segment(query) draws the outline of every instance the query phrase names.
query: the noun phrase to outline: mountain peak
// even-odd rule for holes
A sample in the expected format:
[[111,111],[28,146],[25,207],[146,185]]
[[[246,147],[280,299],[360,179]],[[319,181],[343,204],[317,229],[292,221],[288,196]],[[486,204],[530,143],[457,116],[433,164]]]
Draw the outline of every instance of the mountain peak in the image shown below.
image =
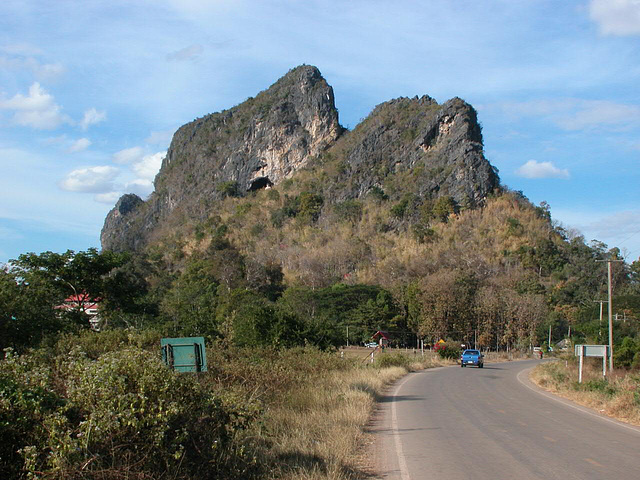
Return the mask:
[[107,217],[101,236],[103,248],[113,250],[136,249],[185,225],[206,221],[216,209],[216,204],[228,196],[243,196],[252,191],[279,186],[283,181],[293,177],[315,159],[314,168],[325,165],[320,188],[328,202],[360,198],[373,189],[383,190],[396,200],[410,193],[416,198],[426,200],[446,195],[459,204],[472,208],[482,203],[485,197],[499,185],[497,175],[484,157],[481,131],[474,108],[457,97],[441,105],[428,96],[396,99],[381,104],[353,131],[347,132],[340,126],[332,88],[313,65],[301,65],[291,70],[267,89],[233,108],[201,117],[180,127],[175,134],[155,181],[155,191],[146,202],[123,197]]

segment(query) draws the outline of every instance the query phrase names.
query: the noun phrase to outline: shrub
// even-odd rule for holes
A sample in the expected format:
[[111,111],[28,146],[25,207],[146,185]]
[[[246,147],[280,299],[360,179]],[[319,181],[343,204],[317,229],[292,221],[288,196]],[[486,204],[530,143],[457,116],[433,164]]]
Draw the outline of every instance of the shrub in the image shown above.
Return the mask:
[[299,214],[309,221],[315,222],[319,218],[324,201],[322,196],[311,192],[302,192],[299,196],[299,203],[300,209]]
[[346,200],[346,201],[339,203],[334,206],[334,210],[337,216],[340,221],[349,221],[354,223],[358,222],[361,218],[363,210],[362,203],[355,200]]
[[453,360],[460,358],[461,352],[460,347],[449,342],[445,343],[437,343],[434,347],[434,349],[442,359],[446,359]]
[[239,189],[238,184],[234,181],[227,181],[219,183],[216,187],[216,191],[221,194],[222,197],[234,197],[239,196]]
[[378,356],[375,363],[376,367],[381,368],[385,368],[397,366],[398,367],[403,367],[409,369],[411,362],[409,358],[405,355],[398,353],[384,353]]
[[436,234],[435,230],[431,229],[427,225],[420,223],[412,225],[411,229],[414,237],[419,243],[428,243],[432,241],[436,238]]
[[623,340],[621,346],[617,348],[614,352],[614,362],[616,366],[620,367],[631,368],[634,362],[634,358],[640,351],[640,345],[632,338],[627,336]]
[[271,188],[267,190],[267,194],[266,194],[268,199],[273,201],[277,201],[280,199],[280,195],[278,191],[274,188]]
[[18,478],[21,471],[23,462],[19,451],[26,447],[38,444],[40,439],[46,434],[43,424],[44,420],[62,404],[62,400],[50,387],[50,379],[51,373],[49,369],[38,365],[29,358],[13,356],[10,350],[7,350],[7,357],[0,365],[0,439],[0,479]]
[[391,207],[390,212],[393,217],[400,218],[404,217],[406,211],[409,204],[409,199],[405,198],[400,201]]
[[[5,361],[2,365],[1,385],[3,393],[0,428],[3,435],[3,461],[21,451],[26,471],[33,476],[44,474],[52,478],[226,478],[244,476],[253,461],[238,437],[252,423],[256,410],[212,392],[193,375],[177,374],[166,369],[157,356],[137,347],[126,347],[119,351],[106,353],[94,361],[77,348],[65,357],[58,357],[54,378],[48,368],[29,366],[29,359]],[[64,392],[64,399],[57,395],[51,385]]]
[[609,384],[607,379],[596,379],[592,380],[589,380],[582,383],[574,383],[574,390],[587,391],[598,392],[603,393],[610,396],[616,394],[616,388]]
[[441,196],[435,201],[432,212],[435,218],[442,222],[446,222],[449,216],[457,211],[457,206],[455,200],[450,196]]
[[383,201],[388,200],[388,196],[381,188],[377,186],[374,186],[369,190],[368,195],[372,197],[376,200],[379,201]]

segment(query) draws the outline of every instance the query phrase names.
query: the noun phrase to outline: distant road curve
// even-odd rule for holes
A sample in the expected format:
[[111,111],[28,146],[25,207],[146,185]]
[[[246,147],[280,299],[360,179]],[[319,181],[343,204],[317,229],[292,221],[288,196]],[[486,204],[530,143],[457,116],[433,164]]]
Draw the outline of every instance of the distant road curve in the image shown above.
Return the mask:
[[436,368],[410,374],[399,382],[381,402],[381,408],[371,428],[375,436],[375,460],[380,478],[395,480],[461,479],[524,480],[560,479],[565,480],[640,480],[640,428],[618,422],[540,390],[528,380],[528,370],[538,364],[539,359],[513,362],[485,364],[484,369],[451,367]]

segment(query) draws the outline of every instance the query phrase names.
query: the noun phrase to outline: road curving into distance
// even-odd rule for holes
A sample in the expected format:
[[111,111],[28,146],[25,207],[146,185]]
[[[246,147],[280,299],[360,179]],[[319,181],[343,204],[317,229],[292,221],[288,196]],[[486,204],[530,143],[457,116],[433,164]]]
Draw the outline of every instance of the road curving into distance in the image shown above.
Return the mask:
[[620,423],[538,389],[528,379],[528,370],[538,364],[539,359],[504,363],[485,364],[484,368],[441,367],[410,374],[398,382],[380,402],[380,408],[371,428],[375,436],[375,460],[380,478],[392,480],[421,480],[451,478],[539,480],[545,479],[580,480],[640,479],[640,428]]

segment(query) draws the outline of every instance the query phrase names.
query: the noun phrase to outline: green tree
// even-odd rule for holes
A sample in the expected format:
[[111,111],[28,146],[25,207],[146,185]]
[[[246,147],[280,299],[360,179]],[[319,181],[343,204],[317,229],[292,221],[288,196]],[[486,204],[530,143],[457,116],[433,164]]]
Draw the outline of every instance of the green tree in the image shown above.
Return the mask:
[[54,308],[55,300],[60,298],[59,292],[49,283],[38,277],[34,278],[30,282],[6,270],[0,270],[0,350],[11,346],[19,351],[36,345],[46,336],[57,332],[74,330],[77,326],[71,318],[59,315]]
[[314,222],[319,218],[324,201],[321,195],[309,192],[302,192],[299,196],[299,215],[307,221]]
[[[120,270],[129,260],[128,254],[108,251],[100,253],[92,247],[86,251],[76,252],[69,250],[62,254],[50,252],[21,254],[16,260],[11,260],[2,275],[3,316],[3,325],[0,330],[5,332],[5,341],[7,345],[26,346],[35,345],[45,334],[81,327],[88,327],[88,318],[85,312],[88,306],[98,301],[106,313],[110,308],[125,311],[134,304],[133,298],[137,295],[145,295],[144,280],[130,272]],[[71,296],[74,309],[59,308]]]
[[432,211],[433,216],[440,222],[446,222],[450,215],[457,212],[457,205],[454,199],[450,196],[445,195],[438,198],[434,203]]
[[177,278],[161,303],[161,312],[168,322],[167,326],[172,335],[194,336],[205,335],[211,337],[217,336],[219,332],[216,317],[218,281],[215,270],[215,265],[209,260],[194,260],[189,263],[184,273]]

